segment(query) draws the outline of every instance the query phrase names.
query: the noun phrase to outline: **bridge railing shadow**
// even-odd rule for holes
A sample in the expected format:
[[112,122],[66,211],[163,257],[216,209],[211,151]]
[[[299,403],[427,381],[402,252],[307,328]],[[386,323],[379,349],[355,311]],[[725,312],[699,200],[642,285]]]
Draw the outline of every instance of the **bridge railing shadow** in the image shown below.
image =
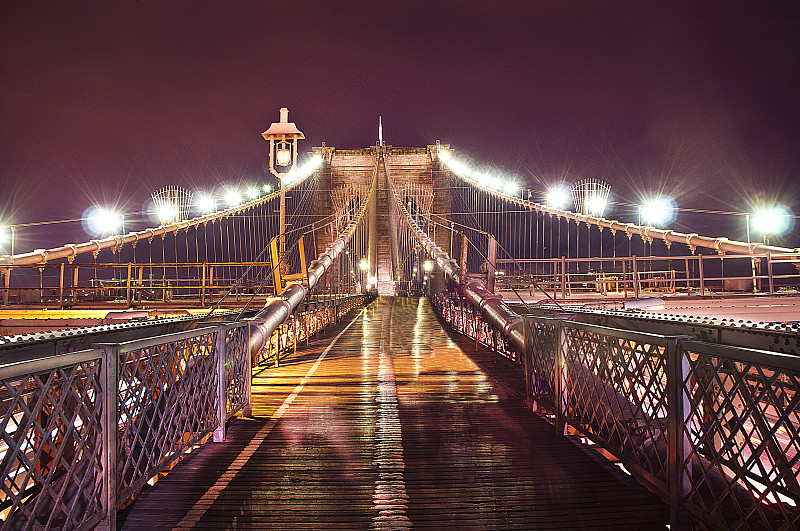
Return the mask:
[[438,312],[452,327],[518,362],[525,372],[528,400],[533,409],[549,420],[559,432],[597,448],[604,455],[622,464],[631,474],[670,504],[674,526],[680,527],[692,521],[711,528],[754,529],[794,528],[800,518],[800,359],[791,355],[697,341],[686,337],[650,334],[575,322],[566,314],[543,317],[524,316],[526,352],[515,354],[475,309],[463,301],[439,295],[433,299]]

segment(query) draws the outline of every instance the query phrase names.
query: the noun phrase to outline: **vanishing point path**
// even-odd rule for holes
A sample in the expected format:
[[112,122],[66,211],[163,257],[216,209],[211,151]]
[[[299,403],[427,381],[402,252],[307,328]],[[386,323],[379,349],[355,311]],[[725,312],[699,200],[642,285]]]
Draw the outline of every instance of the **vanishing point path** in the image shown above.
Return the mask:
[[524,381],[518,368],[471,342],[445,332],[425,298],[381,298],[283,363],[280,368],[263,369],[254,376],[252,417],[229,421],[226,442],[204,444],[152,487],[147,487],[130,507],[119,513],[119,528],[130,529],[667,529],[669,508],[609,464],[598,461],[525,408]]

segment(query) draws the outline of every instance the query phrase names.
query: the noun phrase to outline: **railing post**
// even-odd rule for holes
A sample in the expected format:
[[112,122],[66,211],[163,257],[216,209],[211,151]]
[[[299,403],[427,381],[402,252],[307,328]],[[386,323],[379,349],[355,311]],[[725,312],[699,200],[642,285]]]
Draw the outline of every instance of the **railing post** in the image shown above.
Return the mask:
[[102,457],[103,463],[103,486],[106,515],[105,528],[109,531],[116,530],[117,496],[117,464],[118,434],[118,403],[119,345],[102,345],[103,353],[103,452]]
[[686,293],[689,294],[690,292],[691,285],[690,281],[689,258],[687,257],[685,258],[684,259],[684,275],[686,282]]
[[136,287],[138,288],[136,294],[136,300],[140,305],[142,302],[142,278],[144,275],[144,266],[139,266],[138,278],[136,282]]
[[280,366],[280,342],[281,330],[283,326],[281,323],[273,333],[272,336],[275,340],[274,363],[274,367],[276,368]]
[[487,258],[487,290],[492,293],[495,293],[496,270],[497,241],[493,235],[489,235]]
[[533,400],[532,389],[532,383],[530,363],[531,349],[530,344],[532,340],[531,337],[532,335],[530,319],[528,316],[523,316],[523,331],[524,341],[523,364],[526,388],[526,406],[533,411],[536,411],[536,406]]
[[566,420],[567,384],[566,361],[568,353],[567,351],[566,326],[562,320],[557,323],[557,344],[555,349],[554,364],[554,379],[555,393],[554,402],[555,424],[557,432],[562,435],[566,435],[567,418]]
[[670,511],[670,524],[672,529],[677,528],[677,508],[680,497],[680,488],[678,480],[680,472],[682,458],[679,444],[682,420],[681,383],[676,342],[675,338],[668,338],[665,351],[667,374],[667,416],[668,420],[667,429],[668,455],[667,477]]
[[204,262],[201,267],[201,284],[200,303],[201,307],[205,305],[206,295],[206,272],[207,264]]
[[130,306],[132,298],[131,299],[132,276],[132,264],[130,261],[127,265],[127,274],[126,297],[126,303]]
[[567,294],[566,289],[567,278],[566,267],[566,257],[562,255],[561,260],[561,285],[562,299],[566,299]]
[[461,283],[466,283],[467,279],[467,264],[469,245],[468,239],[466,235],[462,233],[460,255],[460,269],[462,278],[461,279]]
[[684,383],[689,377],[690,365],[683,353],[679,337],[668,337],[665,352],[666,359],[667,395],[667,443],[668,449],[667,484],[669,499],[671,529],[681,529],[681,512],[680,508],[683,497],[688,492],[690,487],[688,475],[684,473],[683,463],[686,456],[690,450],[689,443],[685,433],[685,412],[692,407],[684,390]]
[[73,302],[78,302],[78,296],[79,270],[79,266],[73,263],[73,273],[72,292]]
[[633,280],[634,298],[639,298],[639,288],[640,290],[639,281],[639,277],[637,259],[636,255],[632,255],[632,270]]
[[297,350],[298,334],[299,331],[298,326],[298,312],[295,310],[293,318],[292,328],[293,340],[293,354],[297,355],[296,354]]
[[215,353],[218,384],[218,400],[217,407],[219,419],[219,426],[214,430],[213,439],[214,442],[224,442],[225,438],[225,428],[227,412],[227,398],[226,394],[227,388],[225,374],[226,342],[227,337],[226,326],[222,325],[217,328],[217,333]]
[[[246,404],[243,410],[243,415],[249,417],[252,413],[252,357],[250,356],[249,349],[245,349],[244,353],[246,360],[246,370],[245,374],[246,382]],[[246,345],[250,345],[252,330],[252,323],[248,322],[247,327],[248,336]]]
[[1,272],[3,279],[3,305],[7,306],[9,302],[10,283],[10,279],[11,269],[7,268]]
[[705,283],[703,263],[703,254],[698,254],[698,272],[700,283],[700,296],[704,296],[705,292]]
[[59,283],[59,293],[58,302],[61,306],[63,303],[64,281],[65,267],[64,261],[60,264]]
[[768,252],[766,257],[769,289],[769,294],[774,294],[774,286],[773,267],[771,253]]

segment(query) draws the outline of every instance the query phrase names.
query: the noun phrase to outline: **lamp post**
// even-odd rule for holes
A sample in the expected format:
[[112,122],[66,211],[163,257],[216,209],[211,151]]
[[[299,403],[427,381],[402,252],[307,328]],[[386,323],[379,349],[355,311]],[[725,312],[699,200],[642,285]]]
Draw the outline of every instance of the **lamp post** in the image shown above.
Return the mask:
[[[758,291],[757,285],[756,270],[756,259],[751,256],[751,273],[753,285],[753,291],[756,292]],[[750,223],[750,213],[745,214],[746,223],[747,241],[748,247],[749,249],[751,244]]]
[[16,228],[13,224],[10,227],[11,236],[10,237],[10,244],[11,262],[13,265],[15,250]]
[[284,178],[287,173],[295,169],[297,160],[297,140],[305,138],[303,133],[299,130],[293,122],[288,122],[288,109],[284,107],[280,109],[280,121],[272,124],[262,135],[264,139],[269,141],[269,171],[280,180],[280,204],[278,253],[282,264],[284,259],[285,249],[285,187]]

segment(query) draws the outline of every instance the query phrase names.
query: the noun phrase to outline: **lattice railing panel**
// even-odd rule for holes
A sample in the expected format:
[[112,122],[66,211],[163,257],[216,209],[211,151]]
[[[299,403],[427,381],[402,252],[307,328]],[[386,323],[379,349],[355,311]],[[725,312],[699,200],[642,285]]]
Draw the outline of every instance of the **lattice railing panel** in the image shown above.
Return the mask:
[[[220,416],[229,417],[249,405],[249,336],[247,323],[232,323],[119,344],[104,344],[102,348],[0,365],[0,455],[4,477],[0,495],[0,529],[64,529],[89,528],[103,521],[105,526],[113,528],[118,504],[129,498],[154,475],[164,470],[212,433],[225,435]],[[223,342],[226,348],[224,358],[219,348]],[[227,409],[221,407],[220,397],[224,397]]]
[[0,529],[72,529],[98,522],[104,513],[102,494],[102,419],[103,415],[102,390],[102,351],[91,350],[0,367],[0,407],[2,411],[0,453],[2,460],[3,481],[0,493]]
[[569,423],[621,458],[628,465],[633,465],[657,484],[666,485],[667,471],[667,443],[666,436],[667,404],[665,339],[659,336],[620,331],[576,323],[563,326],[566,378],[565,417]]
[[225,365],[226,413],[228,417],[245,408],[249,403],[249,374],[250,368],[249,359],[249,333],[247,326],[226,329]]
[[283,354],[298,347],[300,342],[314,335],[343,317],[355,309],[363,307],[370,300],[366,294],[341,296],[335,298],[327,299],[318,306],[305,311],[299,311],[289,319],[288,323],[279,327],[272,334],[262,349],[253,355],[252,362],[254,366],[274,362],[277,357],[282,359]]
[[[689,524],[680,513],[687,510],[700,528],[761,529],[800,529],[800,357],[694,341],[682,338],[619,330],[559,319],[526,317],[526,355],[530,396],[543,402],[552,395],[557,428],[562,431],[564,422],[611,454],[671,504],[673,525]],[[472,309],[453,297],[438,294],[431,299],[440,315],[462,334],[479,339],[487,334]]]
[[217,410],[218,390],[218,376],[215,355],[217,329],[210,329],[207,333],[138,347],[143,342],[134,342],[120,348],[119,385],[120,390],[118,408],[120,431],[118,446],[118,485],[121,500],[137,490],[156,472],[178,457],[184,450],[215,429],[219,423]]
[[683,354],[683,377],[682,386],[684,395],[683,456],[681,467],[683,478],[683,499],[696,506],[701,514],[734,529],[794,529],[800,527],[800,409],[800,360],[794,357],[723,346],[685,342]]
[[527,318],[525,321],[527,342],[526,353],[529,375],[528,387],[532,399],[535,403],[537,410],[546,409],[553,412],[555,405],[555,358],[558,345],[558,321]]

